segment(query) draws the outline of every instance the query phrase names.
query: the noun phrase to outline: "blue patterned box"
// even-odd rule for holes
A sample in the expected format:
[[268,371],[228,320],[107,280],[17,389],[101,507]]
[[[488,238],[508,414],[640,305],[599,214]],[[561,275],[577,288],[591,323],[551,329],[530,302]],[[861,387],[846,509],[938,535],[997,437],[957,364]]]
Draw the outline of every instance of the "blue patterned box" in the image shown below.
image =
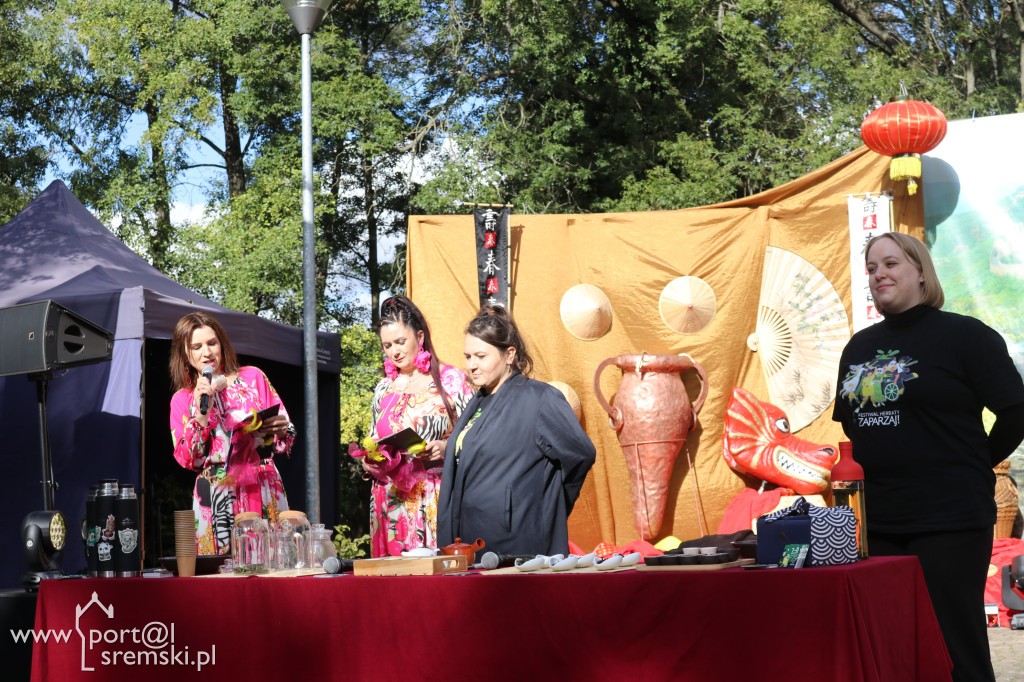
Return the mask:
[[[778,563],[784,544],[810,543],[809,566],[824,566],[851,563],[857,561],[856,530],[856,519],[852,509],[844,506],[830,508],[811,505],[801,496],[790,507],[759,517],[757,521],[758,539],[758,563]],[[806,533],[805,528],[809,529],[809,539]],[[763,553],[761,543],[765,543]]]

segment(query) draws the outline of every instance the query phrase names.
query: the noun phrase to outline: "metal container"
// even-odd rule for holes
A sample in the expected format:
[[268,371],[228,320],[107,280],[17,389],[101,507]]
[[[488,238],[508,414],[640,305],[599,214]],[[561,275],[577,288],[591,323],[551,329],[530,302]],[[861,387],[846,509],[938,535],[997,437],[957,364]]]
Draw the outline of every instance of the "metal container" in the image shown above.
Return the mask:
[[96,500],[97,566],[97,577],[116,577],[116,570],[114,566],[114,555],[117,526],[115,511],[115,503],[118,493],[118,479],[101,479],[100,486]]
[[121,485],[114,506],[117,530],[117,535],[114,552],[114,567],[117,577],[132,577],[141,575],[141,527],[139,515],[139,505],[133,485]]

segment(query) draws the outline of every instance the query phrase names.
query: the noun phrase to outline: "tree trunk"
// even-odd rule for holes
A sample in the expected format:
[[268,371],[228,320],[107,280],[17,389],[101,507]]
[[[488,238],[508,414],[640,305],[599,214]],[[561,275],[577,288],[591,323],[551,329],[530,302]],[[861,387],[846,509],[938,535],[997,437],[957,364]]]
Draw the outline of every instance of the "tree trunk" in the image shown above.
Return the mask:
[[1021,0],[1010,0],[1014,18],[1018,30],[1020,41],[1019,51],[1020,95],[1021,99],[1024,100],[1024,11],[1022,11],[1022,4]]
[[[172,232],[170,217],[170,190],[165,156],[162,147],[162,137],[150,139],[151,153],[151,179],[157,190],[153,205],[155,216],[155,229],[147,230],[147,237],[153,266],[160,270],[164,270]],[[150,130],[154,130],[159,118],[159,107],[152,99],[145,103],[144,109]]]
[[374,177],[371,159],[365,155],[361,155],[364,214],[367,232],[368,252],[368,270],[371,299],[371,317],[372,329],[376,330],[379,326],[380,278],[377,243],[378,235],[378,227],[375,206],[375,200]]
[[241,138],[237,120],[229,104],[229,99],[236,89],[237,81],[236,77],[228,72],[226,67],[222,62],[219,66],[220,95],[225,139],[224,158],[227,175],[229,196],[234,197],[243,193],[246,186]]

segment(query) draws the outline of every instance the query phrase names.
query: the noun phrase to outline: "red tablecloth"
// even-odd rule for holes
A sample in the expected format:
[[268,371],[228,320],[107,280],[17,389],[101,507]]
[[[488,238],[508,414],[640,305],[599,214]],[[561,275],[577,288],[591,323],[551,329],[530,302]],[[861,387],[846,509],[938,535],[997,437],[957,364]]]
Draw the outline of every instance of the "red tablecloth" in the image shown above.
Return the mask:
[[916,558],[882,557],[845,567],[691,572],[621,572],[612,574],[400,577],[95,579],[43,581],[38,601],[36,629],[66,632],[68,639],[35,645],[32,681],[212,679],[224,675],[246,682],[312,680],[456,680],[471,672],[470,680],[564,679],[736,680],[740,679],[931,682],[949,679],[950,664]]

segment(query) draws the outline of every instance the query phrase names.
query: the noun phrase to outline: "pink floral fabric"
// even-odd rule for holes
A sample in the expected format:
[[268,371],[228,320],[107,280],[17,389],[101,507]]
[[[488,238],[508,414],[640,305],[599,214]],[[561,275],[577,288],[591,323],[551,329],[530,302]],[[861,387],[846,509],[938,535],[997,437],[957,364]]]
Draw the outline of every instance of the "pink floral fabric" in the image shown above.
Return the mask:
[[171,399],[170,420],[175,459],[184,468],[198,472],[193,494],[193,509],[195,514],[197,553],[201,555],[227,554],[231,551],[230,536],[234,515],[246,511],[256,511],[273,524],[279,512],[288,509],[287,497],[272,456],[289,453],[295,436],[291,427],[286,437],[265,445],[257,442],[253,434],[244,432],[244,424],[257,411],[280,404],[280,414],[287,416],[287,411],[266,376],[256,367],[247,366],[240,369],[237,379],[215,395],[210,408],[207,428],[202,428],[196,419],[192,389],[181,389]]
[[[402,452],[403,462],[399,464],[403,474],[399,477],[393,473],[376,478],[372,484],[370,518],[372,557],[399,555],[402,551],[423,547],[436,549],[437,500],[441,484],[441,465],[427,469],[421,461]],[[425,442],[446,438],[474,391],[462,371],[444,364],[440,371],[442,385],[456,412],[449,420],[444,403],[436,385],[432,382],[427,389],[417,394],[407,394],[392,390],[392,378],[384,378],[374,391],[372,437],[376,440],[409,427],[413,428]]]

